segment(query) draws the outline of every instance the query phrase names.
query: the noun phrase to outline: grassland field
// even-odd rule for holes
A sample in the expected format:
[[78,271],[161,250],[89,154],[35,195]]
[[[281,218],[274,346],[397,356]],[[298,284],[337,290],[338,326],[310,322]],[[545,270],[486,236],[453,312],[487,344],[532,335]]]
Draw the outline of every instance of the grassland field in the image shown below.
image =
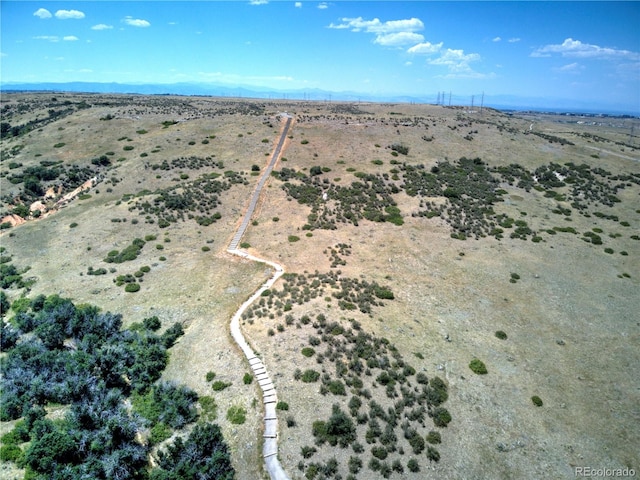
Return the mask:
[[[21,133],[2,137],[0,173],[0,211],[3,216],[42,200],[44,211],[0,232],[0,243],[14,264],[34,280],[27,289],[7,288],[9,300],[53,293],[124,315],[125,326],[156,314],[166,326],[181,321],[186,334],[172,348],[163,379],[184,383],[200,395],[213,395],[205,374],[210,371],[232,386],[214,394],[221,413],[238,404],[248,410],[247,421],[239,426],[218,415],[239,479],[263,477],[261,452],[261,394],[256,385],[242,382],[249,367],[229,336],[228,323],[235,310],[270,275],[269,268],[228,255],[226,249],[280,133],[282,111],[295,116],[290,136],[243,240],[246,251],[282,264],[288,273],[242,323],[245,335],[263,359],[288,410],[280,411],[280,459],[290,478],[401,478],[426,478],[574,478],[574,466],[640,469],[640,372],[640,140],[629,133],[639,119],[579,117],[409,104],[327,103],[222,98],[51,93],[2,94],[2,121],[27,128]],[[313,423],[330,419],[335,406],[349,413],[351,398],[362,398],[362,423],[353,415],[360,452],[319,440]],[[97,184],[62,207],[55,207],[56,198],[25,192],[28,167],[58,168],[56,179],[39,179],[40,192],[73,189],[82,180],[97,177]],[[416,373],[445,381],[450,423],[435,425],[434,404],[421,404]],[[366,333],[377,360],[354,375],[348,354],[358,331]],[[124,250],[135,238],[146,239],[136,259],[118,264],[105,262],[113,250]],[[410,441],[412,429],[424,438],[431,430],[441,433],[442,441],[416,453]],[[145,265],[150,269],[134,280],[141,288],[132,294],[116,283],[118,275],[133,275]],[[377,402],[385,413],[376,422],[398,438],[385,444],[372,426]],[[489,373],[479,376],[468,367],[473,358],[483,361]],[[321,374],[317,382],[300,381],[299,371],[314,370]],[[5,461],[1,471],[18,479],[22,473]],[[422,193],[408,192],[418,180],[429,186]],[[408,460],[415,459],[421,470],[412,473]],[[376,285],[394,295],[373,294]],[[308,357],[300,352],[311,345],[315,351]],[[104,275],[89,275],[89,271],[104,268]]]

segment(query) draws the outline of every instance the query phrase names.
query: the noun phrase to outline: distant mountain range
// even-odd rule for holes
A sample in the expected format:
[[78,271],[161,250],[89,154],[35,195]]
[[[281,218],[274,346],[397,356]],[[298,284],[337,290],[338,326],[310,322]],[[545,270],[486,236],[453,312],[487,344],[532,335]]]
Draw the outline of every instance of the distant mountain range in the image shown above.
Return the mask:
[[473,101],[475,107],[479,108],[482,100],[484,106],[504,110],[529,110],[555,112],[582,113],[639,116],[640,111],[634,111],[628,106],[597,104],[584,101],[502,95],[477,95],[472,99],[471,95],[462,96],[453,94],[449,97],[448,91],[442,100],[437,93],[417,95],[369,94],[349,91],[335,92],[318,89],[280,90],[248,85],[231,86],[222,84],[183,83],[163,84],[137,84],[85,82],[52,83],[48,82],[36,83],[9,83],[1,82],[0,87],[1,92],[22,91],[40,91],[90,93],[125,93],[130,94],[235,97],[278,100],[295,100],[328,101],[414,103],[436,104],[439,100],[444,104],[470,107]]

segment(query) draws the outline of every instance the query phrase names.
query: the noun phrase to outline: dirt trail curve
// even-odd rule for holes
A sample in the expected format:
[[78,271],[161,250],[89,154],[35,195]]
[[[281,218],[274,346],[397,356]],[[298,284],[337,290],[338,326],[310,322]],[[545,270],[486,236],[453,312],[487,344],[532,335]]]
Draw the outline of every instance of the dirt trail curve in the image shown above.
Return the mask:
[[227,249],[229,253],[251,260],[267,264],[274,269],[273,275],[247,300],[240,307],[231,319],[230,327],[231,335],[245,355],[263,393],[263,400],[265,412],[264,421],[264,434],[263,455],[265,466],[272,480],[289,480],[278,459],[278,446],[277,442],[278,424],[276,411],[277,397],[276,390],[264,364],[248,344],[242,333],[240,326],[241,317],[246,309],[280,278],[284,272],[283,267],[274,262],[253,256],[237,248],[248,226],[257,204],[262,189],[278,160],[293,118],[287,115],[287,119],[280,138],[269,163],[266,169],[262,175],[252,196],[248,208],[238,229],[235,233]]

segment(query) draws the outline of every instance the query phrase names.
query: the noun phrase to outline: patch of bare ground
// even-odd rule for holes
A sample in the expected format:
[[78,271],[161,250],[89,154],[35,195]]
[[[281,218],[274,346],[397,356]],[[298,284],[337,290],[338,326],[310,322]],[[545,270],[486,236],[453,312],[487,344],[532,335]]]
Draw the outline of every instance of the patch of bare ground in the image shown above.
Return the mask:
[[[638,423],[640,346],[639,301],[640,241],[631,238],[640,230],[639,186],[632,182],[615,194],[620,201],[607,207],[591,202],[584,217],[567,198],[546,196],[544,191],[524,189],[503,179],[497,187],[505,190],[494,211],[525,222],[540,238],[539,243],[512,238],[507,227],[503,239],[454,240],[446,219],[419,217],[421,197],[404,194],[401,166],[423,164],[427,172],[440,162],[479,157],[489,168],[517,163],[530,171],[549,163],[584,165],[617,174],[640,175],[639,162],[590,149],[593,145],[638,160],[638,150],[627,145],[629,126],[572,124],[553,116],[507,115],[491,110],[471,113],[462,108],[393,104],[353,104],[346,108],[307,102],[274,103],[217,99],[134,97],[116,95],[21,137],[2,141],[3,153],[23,144],[9,159],[29,166],[46,159],[82,164],[109,151],[116,152],[90,199],[77,200],[55,214],[2,232],[2,245],[38,279],[29,295],[56,293],[123,314],[127,324],[157,314],[165,325],[183,321],[186,333],[171,350],[171,361],[163,377],[185,383],[200,395],[213,394],[218,405],[218,420],[229,443],[238,478],[258,478],[262,467],[260,394],[256,386],[241,382],[249,367],[228,336],[228,322],[236,308],[268,277],[264,267],[232,258],[224,253],[258,177],[252,175],[252,165],[264,166],[278,133],[275,112],[285,110],[297,116],[290,140],[276,171],[287,167],[308,175],[316,165],[326,169],[317,176],[322,185],[347,187],[362,178],[358,172],[383,176],[401,190],[392,196],[403,217],[404,225],[361,220],[357,226],[337,221],[335,230],[303,230],[312,208],[288,197],[279,179],[272,177],[264,188],[254,219],[242,241],[252,245],[247,251],[282,264],[287,272],[310,277],[340,270],[338,277],[387,285],[396,297],[366,313],[341,309],[332,289],[284,309],[276,306],[242,326],[251,344],[263,359],[288,410],[280,411],[280,459],[290,478],[302,478],[312,463],[324,464],[335,456],[343,479],[348,475],[349,456],[360,457],[364,464],[355,477],[364,480],[381,477],[368,467],[374,445],[365,442],[367,423],[356,426],[363,453],[323,444],[307,459],[300,454],[303,446],[314,446],[312,423],[330,418],[333,403],[348,413],[353,386],[344,395],[320,394],[321,384],[295,380],[296,369],[313,369],[336,378],[336,363],[327,358],[318,364],[318,353],[327,353],[328,341],[323,339],[309,358],[300,353],[313,336],[322,337],[313,325],[320,315],[349,329],[358,321],[363,331],[394,344],[403,361],[431,379],[439,375],[449,387],[445,406],[453,417],[447,428],[435,427],[430,417],[416,427],[423,437],[432,429],[442,433],[438,463],[412,451],[399,425],[394,432],[405,453],[391,452],[385,461],[400,460],[404,478],[424,478],[431,470],[437,478],[563,478],[573,476],[573,466],[640,468]],[[161,229],[131,209],[137,198],[124,195],[183,185],[206,173],[222,173],[227,170],[241,172],[247,184],[237,184],[221,194],[220,220],[205,227],[188,218]],[[115,265],[102,262],[109,252],[152,234],[136,260]],[[153,165],[191,155],[223,162],[224,167],[153,169]],[[138,293],[129,294],[112,282],[117,275],[131,273],[149,265]],[[399,399],[389,399],[375,376],[361,375],[372,396],[361,410],[368,412],[371,398],[387,408]],[[245,425],[231,425],[224,416],[231,405],[243,405],[249,413]],[[209,370],[232,386],[214,394],[204,376]],[[467,365],[475,357],[486,363],[488,375],[475,375]],[[104,276],[87,276],[88,267],[117,268]],[[4,176],[0,180],[3,193],[20,191]],[[599,234],[602,244],[584,241],[586,231]],[[418,459],[421,472],[408,472],[409,458]],[[392,155],[394,143],[408,148],[407,155]],[[345,263],[332,268],[332,248]],[[341,208],[335,197],[325,201],[331,211]],[[555,189],[559,195],[570,193],[570,184]],[[439,205],[448,201],[441,196],[428,199]],[[540,408],[532,403],[534,394],[544,401]],[[494,336],[499,329],[507,334],[505,341]],[[36,118],[23,113],[15,122]],[[273,289],[281,290],[286,281],[282,278]],[[553,213],[560,206],[572,214]],[[4,160],[1,172],[10,172]]]

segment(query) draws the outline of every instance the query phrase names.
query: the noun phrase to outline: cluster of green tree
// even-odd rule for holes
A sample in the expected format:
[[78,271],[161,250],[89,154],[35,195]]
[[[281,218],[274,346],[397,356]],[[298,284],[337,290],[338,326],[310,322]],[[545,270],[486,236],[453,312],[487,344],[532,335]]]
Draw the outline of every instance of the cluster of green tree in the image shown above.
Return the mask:
[[[21,419],[10,433],[2,437],[2,456],[26,469],[26,479],[147,479],[234,478],[228,451],[217,426],[198,425],[187,440],[179,440],[165,452],[159,452],[160,469],[150,469],[148,463],[149,445],[136,438],[142,429],[163,426],[155,431],[163,430],[165,439],[171,434],[171,429],[180,428],[198,418],[195,406],[197,395],[187,388],[165,383],[155,384],[168,362],[168,349],[182,333],[182,326],[168,328],[162,336],[155,333],[161,326],[158,317],[152,317],[126,330],[121,330],[122,316],[110,313],[102,313],[93,305],[76,305],[70,300],[54,295],[40,295],[30,301],[28,307],[3,324],[3,349],[6,353],[0,366],[4,386],[0,395],[0,421]],[[64,405],[65,415],[55,421],[47,417],[47,407],[53,404]],[[129,396],[133,398],[134,413],[125,406]],[[215,471],[220,477],[205,476]]]
[[6,302],[8,303],[4,290],[9,289],[14,289],[29,288],[35,282],[35,278],[24,278],[23,275],[29,271],[31,267],[25,267],[20,269],[11,263],[13,259],[11,255],[7,253],[6,247],[2,246],[0,249],[0,288],[2,289],[3,301],[3,306],[2,311],[4,315],[9,308],[9,306],[4,307]]
[[[70,190],[76,188],[81,185],[89,179],[97,175],[98,172],[89,166],[72,165],[67,167],[60,165],[61,162],[43,160],[39,166],[30,166],[9,175],[7,179],[13,184],[22,186],[21,190],[17,197],[21,202],[31,202],[42,197],[48,187],[54,184],[59,185],[65,190]],[[14,204],[16,199],[14,194],[4,195],[2,199],[6,204]]]
[[[424,455],[428,461],[439,462],[440,452],[426,444],[441,443],[441,433],[426,428],[429,417],[435,427],[444,428],[453,420],[443,404],[448,398],[447,384],[438,377],[429,378],[406,362],[396,347],[387,340],[364,332],[357,321],[351,320],[349,326],[327,320],[322,313],[313,318],[306,315],[298,321],[300,326],[312,325],[316,334],[309,336],[311,355],[304,355],[303,364],[314,361],[320,365],[329,364],[335,369],[335,374],[331,375],[329,368],[323,368],[323,374],[310,368],[294,371],[294,378],[301,381],[321,381],[320,394],[350,395],[347,412],[335,406],[329,419],[312,421],[311,430],[316,446],[327,443],[345,448],[351,446],[356,455],[364,453],[363,443],[370,445],[371,456],[369,469],[389,473],[393,470],[400,470],[401,457],[409,452],[416,456]],[[303,459],[298,465],[308,478],[313,478],[323,470],[317,462],[306,462],[319,451],[315,447],[305,446],[301,452]],[[357,456],[349,463],[350,474],[358,473],[359,468],[351,468],[351,463],[357,464],[361,467],[364,462]],[[417,456],[409,470],[414,471],[419,465]],[[341,467],[338,463],[334,470],[339,471]],[[364,431],[355,425],[365,426]]]
[[220,160],[220,161],[213,160],[212,155],[205,158],[194,156],[189,157],[180,157],[170,161],[164,160],[160,163],[152,164],[151,169],[155,171],[159,169],[166,171],[172,170],[176,168],[183,169],[198,170],[204,168],[213,168],[224,169],[224,162]]
[[136,259],[140,253],[146,242],[139,238],[135,238],[131,244],[121,251],[115,250],[110,251],[107,256],[103,261],[109,263],[122,263],[127,261],[131,261]]
[[575,145],[574,143],[564,138],[536,131],[532,131],[530,132],[525,132],[525,134],[532,134],[537,136],[546,140],[550,143],[559,143],[562,145]]
[[152,223],[155,221],[150,217],[155,216],[160,227],[164,228],[180,220],[195,219],[200,225],[209,225],[222,217],[219,213],[211,211],[220,205],[220,195],[236,184],[249,184],[240,173],[232,171],[224,171],[224,180],[218,180],[219,174],[206,174],[195,180],[154,192],[144,192],[140,196],[154,195],[153,200],[138,200],[129,210],[138,211],[140,215],[146,215],[147,221]]
[[[337,223],[350,223],[356,226],[364,219],[376,222],[390,222],[400,226],[403,222],[402,217],[392,195],[400,191],[394,183],[388,182],[388,174],[374,175],[357,172],[358,181],[353,182],[348,186],[343,186],[330,183],[328,179],[321,179],[316,175],[308,176],[302,173],[297,173],[289,169],[284,169],[274,175],[280,179],[285,180],[283,187],[289,197],[295,199],[301,204],[310,205],[312,209],[307,222],[303,229],[307,230],[322,229],[337,229]],[[324,202],[323,197],[333,200],[336,208],[331,208]],[[292,183],[290,179],[296,179],[300,182]]]
[[283,312],[290,310],[292,305],[305,303],[315,298],[319,298],[329,294],[338,300],[339,307],[343,310],[359,310],[363,313],[371,314],[373,307],[385,305],[383,300],[394,300],[394,295],[390,287],[382,286],[375,281],[371,282],[366,280],[342,276],[342,272],[338,270],[333,270],[326,273],[300,274],[285,274],[285,280],[282,290],[272,289],[263,292],[262,297],[258,302],[249,307],[242,318],[251,320],[255,315],[259,318],[269,315],[269,310],[274,307],[279,317]]
[[[330,247],[329,248],[331,264],[331,268],[336,268],[340,266],[346,266],[346,260],[339,256],[342,255],[348,256],[351,255],[351,245],[340,243],[336,245],[336,248]],[[327,253],[326,249],[323,253]]]
[[47,117],[41,118],[36,118],[25,123],[26,124],[15,125],[5,122],[0,123],[0,139],[8,138],[20,136],[62,118],[74,112],[73,107],[61,110],[49,109]]

